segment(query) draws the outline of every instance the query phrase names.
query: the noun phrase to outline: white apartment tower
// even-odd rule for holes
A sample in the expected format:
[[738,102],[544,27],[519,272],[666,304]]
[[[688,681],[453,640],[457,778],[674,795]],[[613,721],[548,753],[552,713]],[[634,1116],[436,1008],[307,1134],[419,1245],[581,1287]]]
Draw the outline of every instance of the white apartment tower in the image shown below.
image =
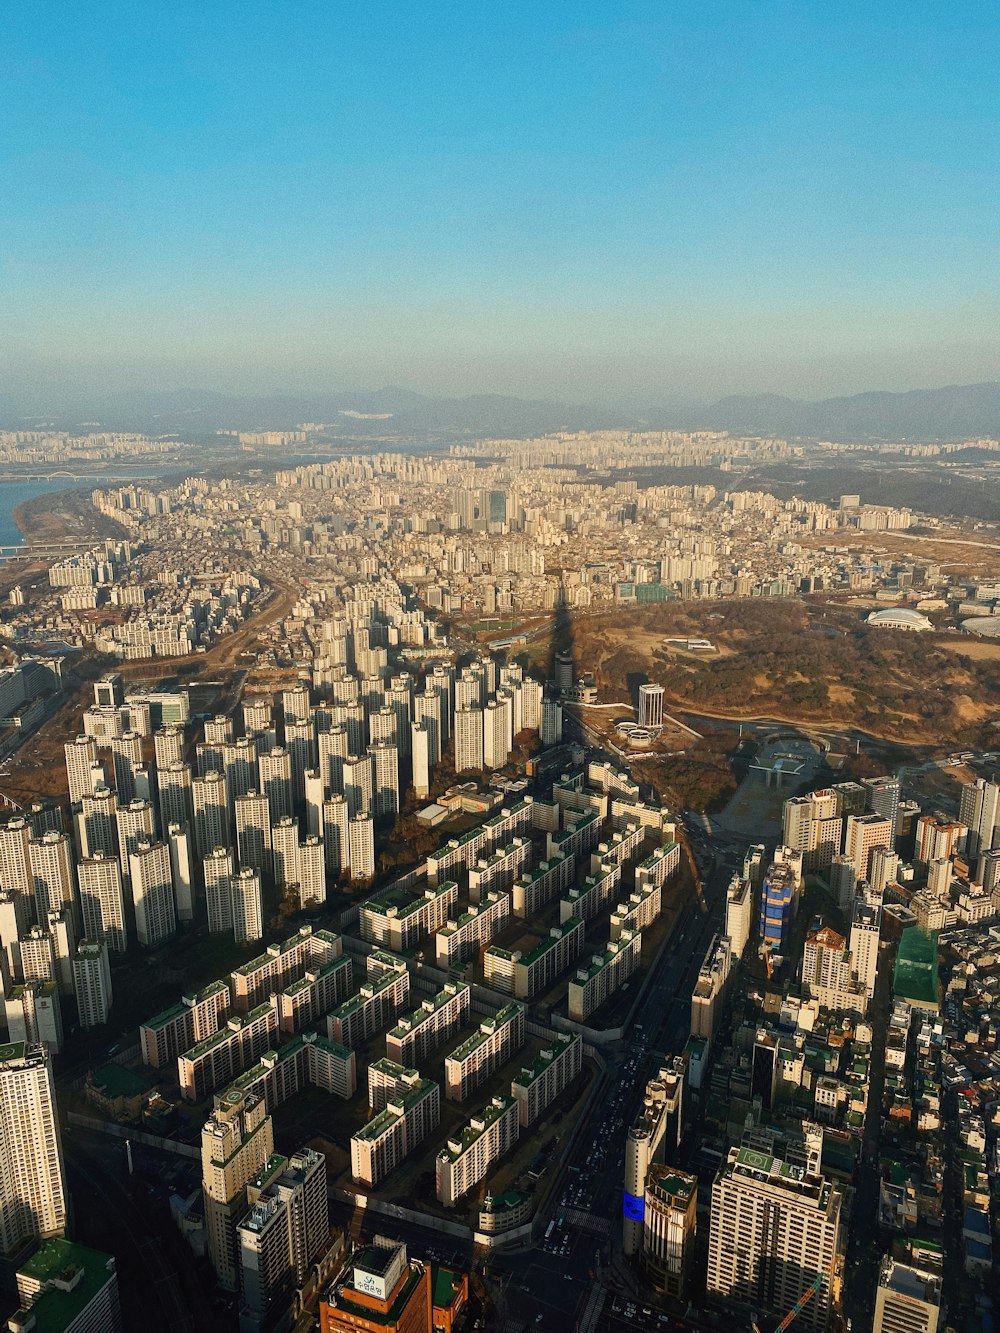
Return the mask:
[[129,857],[129,867],[138,941],[142,947],[155,947],[171,936],[176,928],[175,910],[169,848],[164,842],[141,841]]
[[98,1027],[107,1021],[113,1001],[112,982],[106,941],[90,940],[80,940],[73,963],[74,986],[81,1028]]
[[430,789],[431,757],[431,738],[430,725],[425,721],[414,721],[411,725],[411,751],[413,788],[418,799],[426,799]]
[[824,1275],[825,1280],[797,1316],[798,1325],[815,1333],[826,1333],[831,1310],[831,1280],[839,1251],[841,1195],[824,1177],[749,1148],[732,1148],[713,1185],[709,1248],[707,1292],[739,1306],[747,1306],[779,1320],[801,1301],[817,1276]]
[[260,782],[258,787],[268,798],[272,824],[284,817],[291,817],[293,810],[293,786],[291,756],[285,747],[276,747],[269,753],[260,753],[258,761]]
[[271,823],[269,803],[265,794],[255,790],[251,790],[236,798],[234,803],[238,861],[243,866],[250,866],[262,873],[270,870],[271,858]]
[[48,832],[42,838],[29,840],[29,865],[34,896],[36,917],[40,923],[45,923],[50,912],[59,911],[64,905],[75,911],[76,905],[75,885],[76,879],[71,841],[64,833]]
[[251,943],[261,939],[264,932],[262,886],[259,872],[254,867],[242,866],[231,876],[233,934],[237,943]]
[[233,873],[233,857],[229,848],[215,847],[203,861],[203,870],[209,933],[229,932],[233,929],[231,880]]
[[357,815],[349,820],[349,861],[351,877],[355,879],[371,879],[375,873],[374,826],[371,816]]
[[79,884],[83,934],[88,939],[106,941],[110,952],[124,954],[127,950],[127,934],[121,868],[117,858],[98,850],[90,857],[82,858],[77,867]]
[[0,1049],[0,1249],[9,1254],[30,1238],[62,1235],[66,1225],[65,1178],[50,1056],[44,1047],[14,1042]]
[[454,764],[456,772],[471,770],[482,771],[484,758],[484,745],[483,712],[477,706],[456,707],[454,718]]
[[98,762],[98,749],[96,741],[92,736],[78,735],[75,740],[64,745],[69,799],[72,806],[78,805],[84,794],[92,794],[93,788],[92,769]]

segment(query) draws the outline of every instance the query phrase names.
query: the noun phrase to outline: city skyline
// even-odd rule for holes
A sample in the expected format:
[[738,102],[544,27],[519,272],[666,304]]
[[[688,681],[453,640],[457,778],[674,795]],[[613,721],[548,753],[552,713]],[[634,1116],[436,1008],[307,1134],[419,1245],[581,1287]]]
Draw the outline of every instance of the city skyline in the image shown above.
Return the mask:
[[514,4],[498,14],[390,4],[345,11],[173,7],[170,16],[112,3],[81,15],[22,12],[5,17],[4,236],[4,393],[204,387],[237,392],[348,389],[392,383],[434,394],[505,393],[592,402],[602,397],[707,399],[733,392],[775,391],[805,397],[995,380],[997,113],[990,75],[998,28],[992,8],[839,7],[835,16],[792,2],[750,17],[742,7],[576,6],[572,15]]

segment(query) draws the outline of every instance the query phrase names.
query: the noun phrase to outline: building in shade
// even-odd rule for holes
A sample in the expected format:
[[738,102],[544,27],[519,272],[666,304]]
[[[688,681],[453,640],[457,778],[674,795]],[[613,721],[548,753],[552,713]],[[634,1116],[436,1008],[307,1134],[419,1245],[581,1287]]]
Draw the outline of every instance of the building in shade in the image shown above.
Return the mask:
[[823,1176],[749,1148],[733,1148],[713,1183],[707,1285],[708,1293],[732,1305],[747,1307],[777,1322],[798,1304],[818,1279],[819,1284],[796,1317],[799,1328],[825,1333],[831,1316],[832,1284],[840,1247],[841,1194]]
[[968,829],[966,854],[972,860],[1000,843],[1000,784],[979,778],[962,788],[959,811],[959,822]]
[[658,684],[648,683],[639,686],[637,720],[640,727],[658,728],[662,727],[664,706],[664,687]]
[[7,1326],[11,1333],[120,1333],[123,1328],[115,1261],[113,1256],[61,1238],[53,1238],[43,1242],[17,1269],[16,1280],[21,1308],[10,1318]]
[[405,1244],[376,1235],[372,1243],[356,1250],[345,1268],[320,1299],[320,1333],[432,1333],[432,1289],[430,1267],[408,1259]]
[[46,1047],[15,1041],[0,1047],[0,1248],[6,1255],[16,1251],[26,1239],[61,1235],[66,1225],[65,1176],[50,1057]]
[[138,942],[142,947],[155,947],[175,933],[176,921],[169,847],[164,843],[141,840],[129,857],[129,866]]
[[107,1021],[113,1000],[113,995],[107,945],[106,941],[85,940],[80,941],[73,963],[74,984],[81,1028],[89,1028],[99,1026]]
[[325,1157],[307,1147],[289,1159],[274,1154],[248,1183],[247,1194],[250,1210],[238,1228],[243,1303],[241,1325],[252,1328],[265,1326],[268,1315],[277,1312],[279,1305],[288,1306],[290,1291],[305,1281],[312,1265],[329,1247],[330,1234]]
[[656,1164],[650,1168],[646,1179],[641,1262],[643,1270],[651,1283],[661,1293],[681,1301],[686,1299],[696,1226],[697,1194],[697,1178],[663,1164]]

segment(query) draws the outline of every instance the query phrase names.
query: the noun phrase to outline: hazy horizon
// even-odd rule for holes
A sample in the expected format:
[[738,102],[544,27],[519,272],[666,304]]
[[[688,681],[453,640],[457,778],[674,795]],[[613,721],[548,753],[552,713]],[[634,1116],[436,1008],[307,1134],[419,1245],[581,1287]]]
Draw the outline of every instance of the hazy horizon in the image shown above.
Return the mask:
[[732,393],[776,393],[804,399],[975,383],[1000,379],[1000,268],[995,224],[1000,142],[993,64],[1000,27],[994,7],[839,6],[834,13],[791,1],[755,11],[741,4],[653,4],[474,7],[391,3],[329,11],[302,4],[145,7],[113,2],[79,11],[30,7],[5,14],[0,279],[0,391],[16,399],[204,388],[235,394],[351,392],[395,385],[433,396],[496,394],[569,401],[708,402]]

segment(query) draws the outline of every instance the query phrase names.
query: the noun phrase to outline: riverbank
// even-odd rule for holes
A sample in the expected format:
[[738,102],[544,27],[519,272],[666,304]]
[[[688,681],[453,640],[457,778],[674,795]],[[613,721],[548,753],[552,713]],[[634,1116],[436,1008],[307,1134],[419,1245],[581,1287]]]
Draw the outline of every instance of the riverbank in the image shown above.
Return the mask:
[[78,540],[82,542],[103,540],[108,537],[117,538],[127,534],[127,528],[95,508],[90,499],[90,491],[72,489],[38,495],[17,505],[12,512],[15,524],[26,541],[33,543]]

